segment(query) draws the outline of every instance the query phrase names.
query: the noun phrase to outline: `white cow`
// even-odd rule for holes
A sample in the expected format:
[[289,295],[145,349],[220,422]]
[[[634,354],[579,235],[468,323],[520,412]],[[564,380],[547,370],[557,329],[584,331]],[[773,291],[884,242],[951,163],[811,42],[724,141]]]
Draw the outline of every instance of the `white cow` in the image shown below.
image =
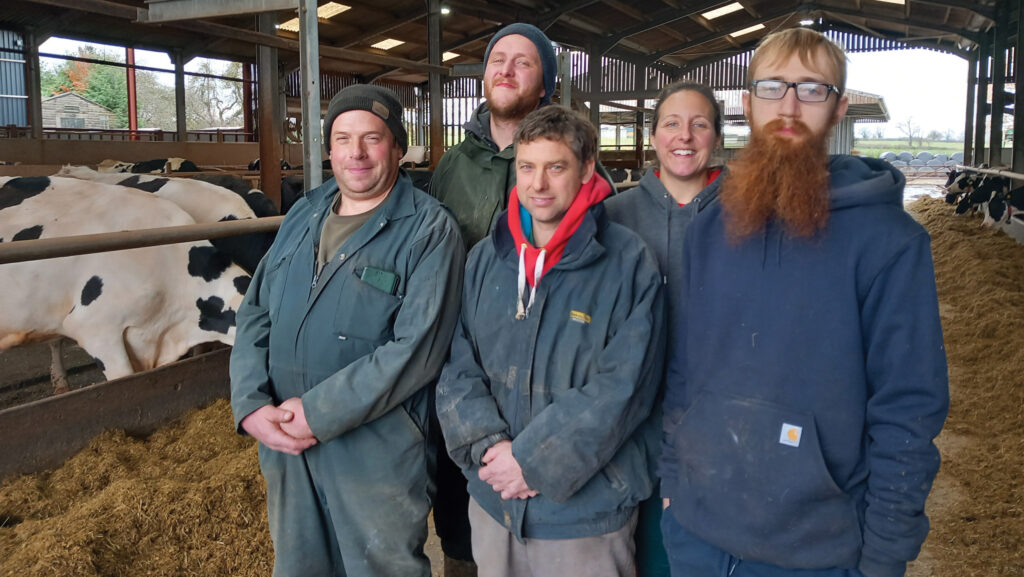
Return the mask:
[[[205,241],[0,265],[0,350],[61,335],[72,338],[96,360],[107,378],[113,379],[175,361],[197,344],[216,341],[233,345],[235,330],[235,312],[249,283],[249,275]],[[59,177],[0,177],[0,242],[192,224],[196,221],[177,205],[148,193],[123,187]]]

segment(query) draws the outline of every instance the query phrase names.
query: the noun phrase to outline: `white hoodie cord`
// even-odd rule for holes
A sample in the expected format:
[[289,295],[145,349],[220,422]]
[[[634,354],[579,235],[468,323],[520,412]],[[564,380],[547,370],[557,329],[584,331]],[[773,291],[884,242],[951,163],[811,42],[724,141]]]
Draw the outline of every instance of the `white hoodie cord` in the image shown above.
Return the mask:
[[520,249],[519,258],[517,286],[518,290],[517,307],[517,312],[515,316],[516,320],[524,320],[532,308],[535,300],[536,290],[541,278],[543,272],[546,250],[542,248],[535,263],[534,276],[534,284],[531,288],[528,303],[524,305],[527,280],[526,280],[525,257],[526,244],[522,243]]
[[518,271],[517,286],[517,311],[515,317],[518,320],[524,320],[526,316],[526,310],[524,304],[524,298],[526,286],[525,253],[527,244],[522,242],[519,253]]

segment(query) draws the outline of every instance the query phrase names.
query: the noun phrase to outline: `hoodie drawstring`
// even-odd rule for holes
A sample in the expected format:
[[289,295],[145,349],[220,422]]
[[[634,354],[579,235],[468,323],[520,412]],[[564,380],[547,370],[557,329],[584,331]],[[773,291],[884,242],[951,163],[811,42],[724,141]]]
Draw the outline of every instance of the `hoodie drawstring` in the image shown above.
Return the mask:
[[526,297],[526,287],[527,283],[525,259],[526,243],[520,244],[517,284],[517,311],[515,317],[518,320],[524,320],[532,308],[535,300],[536,290],[541,278],[543,272],[546,250],[542,248],[539,253],[535,263],[534,274],[534,283],[530,290],[528,303],[523,304]]

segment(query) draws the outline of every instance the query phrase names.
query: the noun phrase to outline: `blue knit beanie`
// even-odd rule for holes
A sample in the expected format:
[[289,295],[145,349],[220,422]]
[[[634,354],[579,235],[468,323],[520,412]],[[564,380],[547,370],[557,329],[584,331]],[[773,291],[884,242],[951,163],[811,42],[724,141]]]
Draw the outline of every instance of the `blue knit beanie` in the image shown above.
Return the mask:
[[533,25],[525,23],[514,23],[499,30],[492,38],[487,47],[484,58],[485,66],[489,59],[492,48],[498,40],[507,35],[520,35],[526,37],[536,46],[540,59],[545,93],[540,102],[541,106],[549,104],[554,93],[557,70],[557,61],[551,41],[540,29]]

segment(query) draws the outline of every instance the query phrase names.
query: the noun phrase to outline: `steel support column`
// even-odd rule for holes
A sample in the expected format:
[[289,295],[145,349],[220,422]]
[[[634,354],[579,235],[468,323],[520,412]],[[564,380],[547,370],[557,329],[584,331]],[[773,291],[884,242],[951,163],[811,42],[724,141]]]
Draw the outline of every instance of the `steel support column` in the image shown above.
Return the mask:
[[1024,48],[1024,0],[1015,1],[1017,13],[1017,32],[1015,44],[1016,48],[1014,63],[1014,82],[1016,87],[1014,99],[1014,135],[1012,147],[1012,172],[1024,172],[1024,111],[1024,75],[1021,71],[1021,59]]
[[992,50],[992,46],[989,40],[992,35],[986,35],[986,41],[982,43],[980,47],[976,99],[976,114],[974,138],[974,152],[971,164],[977,165],[984,162],[985,156],[986,117],[987,111],[989,80],[989,61]]
[[[276,113],[276,101],[278,97],[278,60],[277,49],[264,45],[260,45],[257,52],[258,73],[258,91],[260,174],[262,191],[279,206],[281,202],[281,123]],[[275,16],[265,13],[258,16],[258,27],[260,31],[269,34],[274,33]],[[307,172],[312,169],[317,171],[319,167],[307,167]],[[303,135],[305,140],[309,135]]]
[[[636,168],[642,168],[644,163],[644,154],[645,148],[644,137],[645,113],[644,111],[646,102],[645,99],[638,97],[636,101],[637,110],[634,132],[634,141],[636,160]],[[638,63],[635,66],[635,72],[634,89],[640,94],[647,90],[647,67]]]
[[977,71],[979,64],[979,51],[976,49],[971,51],[968,61],[967,94],[966,100],[965,121],[963,142],[964,146],[964,163],[972,163],[975,126],[975,112],[978,77]]
[[588,52],[589,61],[588,66],[590,78],[591,105],[590,114],[590,120],[597,130],[599,144],[601,136],[600,109],[600,100],[602,97],[602,79],[603,75],[602,64],[601,47],[595,42],[589,47]]
[[997,10],[998,15],[995,26],[992,31],[994,37],[993,44],[991,77],[992,81],[992,88],[988,159],[989,166],[1002,166],[1004,100],[1006,69],[1006,57],[1008,30],[1007,15],[1004,3],[999,3]]
[[[443,129],[443,90],[441,73],[432,70],[428,77],[429,111],[430,116],[429,121],[430,166],[432,170],[436,168],[444,152]],[[427,19],[428,27],[428,61],[430,65],[436,66],[441,64],[441,11],[440,0],[428,0],[428,12]]]
[[139,140],[138,132],[137,93],[135,67],[134,49],[130,47],[126,47],[126,67],[125,69],[127,86],[129,135],[130,140]]
[[27,32],[24,36],[25,56],[26,90],[28,95],[27,102],[28,109],[27,111],[28,121],[31,128],[31,138],[36,139],[42,139],[43,130],[42,121],[40,63],[38,37],[34,32]]
[[[317,9],[317,0],[301,0],[299,8],[300,36],[300,73],[302,86],[301,90],[303,161],[304,190],[310,190],[319,186],[322,182],[322,162],[321,103]],[[274,162],[279,164],[279,158],[275,158]],[[275,125],[280,120],[275,118]]]
[[245,134],[244,138],[246,142],[251,142],[255,140],[253,136],[253,106],[254,102],[253,93],[254,86],[252,65],[248,63],[243,63],[242,67],[243,79],[243,130]]
[[571,53],[568,51],[564,51],[558,54],[558,59],[560,82],[559,81],[560,99],[560,104],[568,108],[572,109],[572,77],[571,79],[572,70]]
[[181,50],[176,50],[171,53],[171,57],[173,61],[175,78],[175,110],[177,141],[183,143],[187,141],[186,92],[185,78],[184,71],[185,60]]

